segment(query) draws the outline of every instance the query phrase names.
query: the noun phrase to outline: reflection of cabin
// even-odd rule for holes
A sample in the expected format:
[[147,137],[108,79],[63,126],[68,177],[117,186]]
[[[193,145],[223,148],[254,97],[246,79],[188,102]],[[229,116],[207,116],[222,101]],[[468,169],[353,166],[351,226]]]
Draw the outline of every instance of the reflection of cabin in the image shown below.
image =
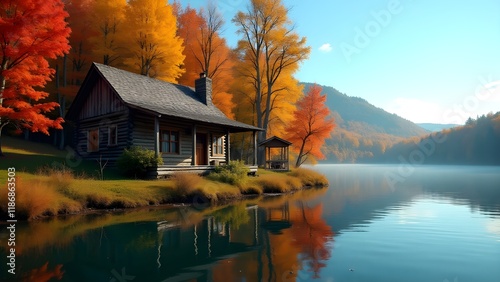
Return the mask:
[[[229,119],[212,103],[212,80],[203,75],[195,81],[195,88],[169,83],[100,64],[93,63],[73,103],[66,116],[67,120],[72,121],[75,126],[75,134],[74,145],[77,153],[85,159],[97,160],[101,157],[113,164],[126,147],[133,146],[140,146],[154,151],[156,155],[163,158],[164,164],[150,171],[150,177],[157,177],[181,170],[186,171],[196,171],[201,173],[209,171],[219,164],[227,163],[230,159],[229,134],[240,132],[253,132],[254,135],[262,129]],[[257,168],[256,152],[254,154],[254,161],[251,171],[255,172]]]
[[269,208],[266,210],[267,216],[266,221],[260,225],[267,230],[273,234],[281,234],[283,229],[290,228],[292,225],[290,221],[290,217],[289,204],[287,201],[283,206],[273,208]]
[[290,167],[289,164],[289,147],[292,143],[288,141],[275,136],[274,136],[258,144],[260,147],[264,147],[265,151],[265,169],[274,170],[279,170],[288,171]]

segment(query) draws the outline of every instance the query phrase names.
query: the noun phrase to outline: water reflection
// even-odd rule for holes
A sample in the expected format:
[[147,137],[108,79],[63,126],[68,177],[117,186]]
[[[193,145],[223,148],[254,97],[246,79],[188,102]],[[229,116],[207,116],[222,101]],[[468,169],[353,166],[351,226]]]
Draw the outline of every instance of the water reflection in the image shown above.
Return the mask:
[[[489,236],[500,243],[500,170],[496,168],[474,171],[466,168],[456,169],[421,169],[394,188],[389,185],[383,175],[390,166],[325,166],[317,168],[329,176],[330,189],[304,191],[290,195],[249,199],[236,204],[199,210],[187,206],[175,207],[147,208],[129,211],[62,217],[17,225],[17,275],[14,279],[3,271],[0,275],[0,281],[124,281],[123,277],[134,277],[134,281],[292,281],[323,280],[333,278],[337,281],[370,281],[361,277],[363,271],[349,272],[351,260],[367,261],[366,270],[383,256],[385,263],[404,270],[406,265],[399,255],[413,252],[417,242],[421,245],[423,235],[435,240],[430,234],[444,235],[433,231],[446,226],[467,230],[466,224],[483,227],[470,232],[448,234],[444,241],[450,241],[450,246],[442,246],[448,251],[461,244],[460,251],[466,254],[486,248],[493,257],[500,246],[475,245],[465,240],[463,236]],[[480,213],[488,218],[480,221],[458,209],[466,221],[453,222],[450,218],[442,218],[442,214],[452,213],[455,207],[468,207],[471,213]],[[387,272],[382,265],[370,269],[369,277],[378,271],[383,275],[398,275],[397,271]],[[6,256],[5,227],[0,230],[2,239],[1,258]],[[407,236],[404,240],[390,236],[399,232]],[[480,254],[491,260],[486,251]],[[423,224],[430,229],[419,229]],[[408,274],[401,273],[400,279]]]
[[[19,224],[17,229],[18,253],[18,269],[23,269],[14,280],[47,281],[54,279],[65,281],[110,281],[116,273],[122,273],[122,268],[129,277],[141,277],[140,281],[181,281],[192,279],[202,281],[220,278],[226,281],[244,279],[249,281],[266,280],[278,280],[283,277],[294,279],[298,269],[305,267],[317,274],[330,253],[327,243],[333,239],[333,233],[322,217],[322,203],[311,204],[306,201],[324,194],[328,189],[302,191],[290,196],[277,196],[244,201],[234,205],[199,210],[188,207],[145,209],[78,216],[70,216]],[[2,281],[13,278],[2,273]],[[7,249],[2,249],[3,256]]]

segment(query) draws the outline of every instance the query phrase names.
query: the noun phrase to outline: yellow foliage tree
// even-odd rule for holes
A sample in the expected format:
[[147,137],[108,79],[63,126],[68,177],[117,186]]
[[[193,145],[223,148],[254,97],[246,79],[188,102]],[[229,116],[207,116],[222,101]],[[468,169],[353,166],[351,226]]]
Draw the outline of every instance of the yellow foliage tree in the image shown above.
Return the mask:
[[93,36],[89,40],[93,47],[93,54],[96,61],[107,65],[120,66],[123,60],[120,56],[119,48],[124,48],[124,46],[118,46],[118,35],[120,30],[124,28],[125,12],[127,5],[127,0],[108,0],[106,1],[94,1],[92,8],[92,27],[94,30]]
[[[238,43],[237,49],[239,60],[236,68],[238,77],[236,83],[238,89],[234,92],[248,103],[239,103],[237,107],[244,107],[253,111],[252,116],[255,125],[264,129],[258,136],[258,142],[262,142],[271,133],[281,133],[284,126],[292,117],[288,114],[295,109],[294,104],[301,95],[297,81],[293,78],[293,74],[297,71],[300,63],[307,58],[311,48],[306,46],[306,37],[301,37],[294,31],[292,22],[287,18],[288,10],[281,1],[265,0],[252,0],[246,12],[239,12],[232,21],[239,27],[238,32],[244,37]],[[264,151],[260,150],[259,159],[262,163]],[[243,113],[248,110],[237,109],[236,113]],[[274,129],[274,125],[281,125]]]
[[119,30],[119,34],[120,46],[125,47],[120,49],[123,55],[125,65],[131,70],[146,76],[153,77],[170,82],[175,82],[183,72],[181,68],[184,59],[182,41],[176,34],[177,25],[172,6],[165,0],[130,0],[126,9],[124,25],[126,28]]

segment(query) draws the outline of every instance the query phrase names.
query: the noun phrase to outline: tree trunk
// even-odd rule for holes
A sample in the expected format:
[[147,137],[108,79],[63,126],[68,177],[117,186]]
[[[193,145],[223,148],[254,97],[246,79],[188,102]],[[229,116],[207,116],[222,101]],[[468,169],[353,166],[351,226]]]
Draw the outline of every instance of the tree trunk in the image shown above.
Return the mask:
[[0,157],[3,157],[4,155],[2,151],[2,141],[1,143],[2,137],[1,139],[2,134],[3,126],[0,126]]
[[302,165],[303,152],[307,138],[307,136],[302,142],[300,149],[295,166],[296,168],[300,167],[301,163]]
[[[4,76],[0,75],[0,107],[4,106],[3,105],[3,93],[5,89],[6,84],[6,80]],[[2,122],[2,118],[0,116],[0,157],[4,155],[2,151],[1,139],[3,127],[8,123],[3,124]],[[5,63],[2,66],[2,70],[5,70],[7,62],[3,62]],[[2,73],[1,71],[0,69],[0,73]]]

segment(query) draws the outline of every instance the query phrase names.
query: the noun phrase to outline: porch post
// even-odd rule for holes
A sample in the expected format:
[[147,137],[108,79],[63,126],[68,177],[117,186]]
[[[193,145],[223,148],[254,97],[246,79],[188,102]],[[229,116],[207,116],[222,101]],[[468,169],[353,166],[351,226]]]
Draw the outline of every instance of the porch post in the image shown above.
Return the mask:
[[191,165],[194,166],[196,165],[196,124],[193,124],[192,131],[192,158]]
[[289,170],[290,170],[289,159],[289,146],[287,146],[286,149],[286,169]]
[[231,160],[230,155],[230,130],[228,129],[227,128],[225,141],[226,157],[226,164],[229,164],[230,160]]
[[161,115],[157,115],[159,116],[155,116],[154,121],[154,143],[155,157],[158,158],[160,154],[160,143],[159,138],[160,140],[160,134],[159,117],[161,117]]
[[257,154],[258,156],[257,152],[258,148],[257,143],[257,136],[256,131],[253,131],[253,142],[254,144],[253,165],[256,166],[258,165],[257,158]]

